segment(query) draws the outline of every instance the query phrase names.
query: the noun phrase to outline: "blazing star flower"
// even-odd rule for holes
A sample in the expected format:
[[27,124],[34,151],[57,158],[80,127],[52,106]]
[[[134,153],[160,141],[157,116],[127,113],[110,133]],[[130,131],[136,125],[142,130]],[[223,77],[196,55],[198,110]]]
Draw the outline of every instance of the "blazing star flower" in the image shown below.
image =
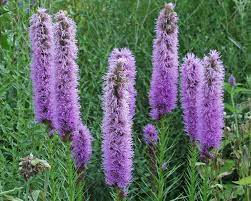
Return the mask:
[[72,145],[71,143],[72,151],[72,155],[75,162],[77,168],[80,169],[84,169],[89,160],[91,156],[92,151],[91,142],[92,140],[90,132],[87,127],[82,124],[79,129],[73,132],[72,137]]
[[228,80],[228,82],[232,87],[236,87],[237,83],[236,85],[236,80],[234,76],[234,75],[231,74]]
[[[103,158],[103,164],[105,175],[105,179],[107,184],[111,186],[117,187],[125,192],[130,183],[132,179],[132,160],[133,156],[132,141],[132,118],[130,114],[129,101],[131,97],[129,93],[130,81],[127,76],[128,72],[127,73],[128,69],[126,69],[127,61],[125,58],[118,58],[116,64],[109,62],[108,72],[105,78],[103,93],[103,105],[104,117],[102,125],[103,140],[102,144]],[[110,66],[115,65],[114,68]]]
[[56,23],[54,28],[55,48],[55,56],[54,54],[55,62],[55,105],[56,107],[54,117],[55,127],[59,132],[60,136],[65,137],[69,134],[72,139],[72,155],[76,165],[77,169],[83,169],[89,160],[91,155],[92,148],[91,147],[91,140],[92,140],[90,132],[85,125],[81,122],[80,111],[80,107],[77,86],[78,88],[78,67],[76,62],[77,54],[77,49],[75,37],[76,33],[76,27],[74,22],[67,16],[65,12],[61,11],[56,14]]
[[68,17],[64,11],[61,11],[56,14],[55,20],[56,19],[54,30],[55,49],[54,53],[55,77],[55,105],[54,122],[55,126],[58,131],[60,136],[64,136],[70,134],[74,131],[78,130],[79,125],[81,124],[80,113],[80,108],[78,92],[78,66],[76,62],[77,56],[77,49],[75,36],[76,34],[76,26],[74,22]]
[[156,37],[154,40],[152,61],[153,59],[153,67],[149,98],[151,111],[150,110],[150,115],[153,119],[158,120],[164,115],[172,111],[176,107],[177,95],[178,73],[178,28],[177,24],[178,18],[176,12],[174,12],[174,5],[171,3],[165,5],[165,8],[161,11],[156,24]]
[[224,73],[224,67],[220,58],[220,54],[216,51],[212,50],[207,57],[206,55],[203,60],[204,70],[203,78],[201,87],[199,90],[198,119],[198,137],[200,145],[202,159],[204,157],[210,157],[210,152],[209,154],[210,149],[214,148],[218,148],[220,145],[223,133],[224,121],[224,112],[223,95]]
[[146,143],[150,145],[155,144],[158,142],[158,132],[154,125],[150,124],[147,124],[144,128],[143,130],[144,134],[144,139]]
[[43,122],[47,123],[51,126],[52,121],[53,109],[53,46],[52,39],[53,41],[52,22],[51,17],[47,14],[45,9],[38,9],[38,12],[31,17],[30,24],[30,28],[29,32],[31,44],[32,53],[31,76],[33,88],[33,98],[35,109],[35,117],[38,122]]
[[182,77],[182,81],[181,92],[182,96],[181,99],[183,111],[183,117],[185,126],[185,130],[186,132],[190,137],[191,141],[196,141],[197,139],[197,128],[198,118],[197,109],[198,95],[198,91],[202,81],[203,71],[203,66],[200,60],[194,54],[190,53],[188,53],[184,59],[184,60],[181,71]]
[[131,51],[127,48],[123,48],[119,49],[115,48],[110,55],[109,59],[110,67],[111,68],[112,68],[116,67],[118,58],[121,58],[125,60],[125,66],[129,83],[128,89],[130,97],[129,104],[129,108],[131,117],[133,118],[135,113],[135,106],[137,91],[136,93],[135,84],[136,72],[135,59]]

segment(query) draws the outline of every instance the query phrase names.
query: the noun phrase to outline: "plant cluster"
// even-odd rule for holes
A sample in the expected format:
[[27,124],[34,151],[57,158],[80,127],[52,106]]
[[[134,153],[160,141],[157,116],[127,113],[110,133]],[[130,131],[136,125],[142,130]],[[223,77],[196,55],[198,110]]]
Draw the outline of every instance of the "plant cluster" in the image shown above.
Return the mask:
[[[86,194],[92,199],[92,192],[85,185],[85,179],[96,181],[89,173],[87,168],[93,165],[90,161],[95,156],[102,158],[100,167],[96,168],[97,172],[101,171],[105,181],[114,200],[131,200],[130,190],[138,180],[144,181],[143,191],[152,200],[165,201],[171,197],[173,189],[183,189],[185,194],[181,193],[177,199],[192,200],[223,200],[250,199],[250,154],[247,145],[250,139],[250,100],[237,105],[236,100],[243,94],[250,94],[250,90],[243,87],[238,82],[233,74],[229,77],[228,82],[224,83],[226,70],[219,52],[215,50],[211,50],[202,57],[188,51],[180,64],[179,59],[180,52],[179,45],[179,18],[175,10],[175,4],[168,2],[160,12],[156,21],[152,55],[152,71],[148,95],[149,109],[149,117],[143,128],[134,122],[137,110],[136,100],[142,89],[136,89],[137,62],[139,58],[128,48],[114,48],[108,58],[108,65],[103,80],[101,99],[102,103],[103,119],[100,129],[101,143],[101,153],[97,151],[92,123],[88,123],[88,128],[81,118],[81,112],[79,91],[81,78],[79,74],[78,57],[78,43],[76,39],[76,24],[65,11],[60,11],[52,17],[46,9],[40,8],[31,16],[29,33],[31,46],[31,75],[35,121],[46,126],[49,138],[53,144],[58,136],[60,143],[58,147],[70,152],[75,165],[72,171],[78,176],[75,184],[71,178],[66,186],[81,188],[81,193]],[[31,189],[30,180],[41,172],[52,169],[47,161],[36,158],[32,154],[21,159],[19,165],[20,174],[26,182],[26,200],[46,200],[49,180],[48,172],[43,193]],[[176,141],[172,141],[172,136],[176,134],[176,130],[171,127],[184,124],[184,138],[190,139],[185,151],[188,159],[177,165],[173,162],[182,154],[173,152]],[[146,143],[139,144],[145,152],[137,152],[134,132],[136,127],[140,127],[142,135],[138,138]],[[1,181],[0,183],[0,198],[13,198],[7,194],[22,190],[16,189],[1,192]],[[135,176],[136,171],[146,175],[140,179]],[[186,164],[187,168],[184,173],[177,174]],[[224,98],[230,98],[231,104],[224,103]],[[141,163],[145,165],[142,169],[137,169]],[[71,170],[70,164],[65,171]],[[70,195],[68,199],[73,199],[74,195]],[[141,158],[136,163],[136,157]],[[54,154],[52,150],[49,155]]]

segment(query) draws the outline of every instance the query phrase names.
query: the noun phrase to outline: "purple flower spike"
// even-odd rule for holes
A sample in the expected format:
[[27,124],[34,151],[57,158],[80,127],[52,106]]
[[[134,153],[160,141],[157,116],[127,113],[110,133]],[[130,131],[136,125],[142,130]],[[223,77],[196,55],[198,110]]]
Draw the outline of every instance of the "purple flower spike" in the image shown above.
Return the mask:
[[204,68],[204,72],[202,84],[199,90],[199,94],[198,117],[199,121],[198,122],[198,136],[200,144],[201,155],[208,156],[210,155],[209,151],[213,148],[218,148],[220,145],[223,133],[224,121],[224,110],[223,97],[224,75],[224,67],[220,58],[220,54],[217,51],[213,50],[209,54],[209,55],[204,57],[203,62]]
[[189,135],[191,140],[194,141],[198,141],[197,132],[198,115],[197,113],[198,93],[200,85],[201,85],[203,73],[203,66],[200,60],[194,54],[188,53],[184,59],[184,60],[181,71],[182,77],[182,81],[181,92],[182,96],[181,99],[183,111],[183,117],[185,126],[185,130],[188,135]]
[[127,48],[123,48],[119,49],[115,48],[110,55],[109,60],[110,68],[112,68],[116,67],[118,59],[122,58],[123,59],[125,60],[125,66],[129,83],[128,90],[130,96],[129,105],[130,114],[132,118],[134,117],[135,113],[135,107],[136,97],[137,93],[135,88],[136,70],[135,59],[131,51]]
[[54,59],[55,57],[55,81],[56,79],[55,88],[55,109],[54,120],[55,126],[59,133],[62,137],[72,132],[77,130],[80,124],[80,107],[78,93],[78,67],[76,62],[77,56],[77,49],[75,37],[76,33],[76,26],[74,22],[67,16],[65,12],[61,11],[56,14],[56,22],[54,28],[55,52]]
[[143,130],[144,134],[144,139],[146,143],[150,145],[152,144],[156,144],[158,141],[158,132],[154,125],[150,124],[147,124],[144,128]]
[[120,188],[122,191],[126,191],[132,179],[132,160],[133,156],[132,141],[132,118],[130,114],[129,107],[130,94],[128,89],[131,83],[127,75],[128,74],[126,66],[126,59],[122,58],[118,58],[116,63],[109,63],[108,73],[106,74],[103,92],[103,105],[104,117],[102,125],[103,141],[102,145],[103,157],[103,164],[105,175],[105,180],[108,185]]
[[52,22],[51,17],[47,14],[45,9],[38,9],[38,12],[31,17],[29,33],[31,42],[32,53],[31,76],[33,88],[33,98],[35,109],[35,115],[36,121],[48,123],[51,127],[53,112],[53,59],[52,61],[53,53],[53,48],[52,39],[53,41]]
[[177,24],[178,18],[176,12],[174,12],[174,5],[171,3],[165,5],[165,7],[160,13],[156,23],[156,36],[154,40],[153,49],[153,54],[152,58],[153,62],[153,67],[149,98],[151,111],[150,110],[150,115],[153,119],[158,120],[164,115],[172,111],[176,107],[177,95],[178,73],[178,28]]
[[228,80],[228,82],[232,87],[236,87],[237,83],[236,85],[236,80],[234,76],[231,74]]
[[72,133],[72,145],[71,143],[72,151],[72,155],[75,162],[76,167],[79,169],[84,169],[89,160],[91,156],[92,151],[91,142],[92,141],[90,132],[86,126],[82,125],[80,125],[80,128]]

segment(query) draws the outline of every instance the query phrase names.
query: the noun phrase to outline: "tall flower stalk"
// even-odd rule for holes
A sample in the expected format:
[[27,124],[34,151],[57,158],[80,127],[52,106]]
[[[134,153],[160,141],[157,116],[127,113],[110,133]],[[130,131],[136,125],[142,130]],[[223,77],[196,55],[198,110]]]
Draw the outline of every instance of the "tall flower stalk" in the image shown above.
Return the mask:
[[72,153],[77,169],[82,171],[89,160],[91,155],[91,136],[90,132],[86,126],[81,122],[80,112],[80,108],[78,92],[78,66],[76,62],[77,56],[77,49],[75,37],[76,33],[76,26],[73,20],[68,17],[64,11],[61,11],[56,14],[56,22],[54,28],[55,49],[54,53],[55,75],[55,96],[54,103],[55,107],[54,120],[55,126],[58,131],[60,136],[67,140],[68,137],[72,138]]
[[177,184],[178,180],[174,179],[170,183],[171,177],[175,172],[177,170],[178,166],[171,164],[172,161],[174,157],[173,156],[173,149],[174,147],[170,140],[175,140],[170,138],[170,127],[169,127],[172,117],[173,116],[168,116],[164,118],[162,118],[158,123],[159,136],[159,140],[157,144],[156,157],[157,169],[157,173],[155,179],[155,181],[156,189],[152,189],[154,190],[154,196],[151,200],[159,200],[157,201],[167,200],[168,192],[169,194],[172,190]]
[[231,87],[231,92],[230,94],[232,107],[234,108],[233,115],[234,115],[235,127],[237,135],[238,140],[241,137],[239,133],[238,119],[238,115],[236,107],[235,99],[234,94],[235,96],[235,90],[237,85],[235,77],[232,75],[231,75],[228,80],[228,83],[231,85],[232,89]]
[[130,108],[129,104],[130,96],[129,90],[130,86],[130,79],[127,75],[127,60],[124,58],[118,58],[117,61],[113,61],[109,60],[109,68],[107,73],[105,77],[105,81],[103,91],[103,105],[104,117],[102,125],[103,141],[102,145],[103,157],[103,164],[105,176],[106,183],[110,186],[112,186],[119,189],[120,195],[125,193],[132,179],[132,160],[133,156],[132,141],[132,117],[130,113]]
[[54,57],[55,71],[55,111],[54,118],[55,126],[61,136],[66,136],[77,130],[80,123],[80,107],[77,86],[78,88],[78,67],[76,62],[77,56],[77,49],[75,37],[76,33],[76,26],[73,20],[68,17],[64,11],[61,11],[57,13],[55,18],[56,22],[54,27],[55,53]]
[[199,98],[198,113],[199,117],[198,128],[198,136],[200,144],[201,154],[202,157],[210,157],[210,152],[209,154],[210,149],[215,148],[219,148],[221,141],[223,133],[224,121],[224,108],[223,97],[224,75],[224,67],[220,58],[220,54],[216,51],[212,49],[208,55],[204,57],[203,62],[204,68],[203,79],[201,87],[199,90]]
[[155,179],[157,175],[157,161],[156,157],[157,145],[156,147],[158,140],[158,132],[154,125],[150,124],[148,124],[144,127],[143,131],[145,143],[147,144],[147,152],[150,164],[150,168],[149,168],[151,172],[151,180],[153,185],[152,186],[153,189],[151,190],[155,190]]
[[203,70],[203,66],[200,60],[194,54],[190,53],[188,53],[184,59],[184,60],[181,71],[182,78],[181,83],[181,91],[182,97],[181,95],[181,100],[183,111],[183,117],[185,126],[185,130],[187,134],[190,137],[191,141],[197,141],[198,139],[197,135],[198,119],[197,109],[198,99],[199,88],[201,84],[202,80]]
[[150,106],[151,110],[150,115],[153,119],[158,120],[166,114],[171,112],[176,106],[177,96],[178,72],[178,28],[177,24],[178,18],[176,13],[174,10],[174,4],[170,3],[165,5],[164,9],[161,11],[157,20],[155,29],[156,35],[153,46],[153,52],[152,59],[153,67],[149,98]]
[[35,117],[36,121],[46,123],[52,128],[53,110],[54,107],[53,102],[53,42],[52,21],[50,15],[46,13],[46,9],[40,8],[37,13],[32,16],[30,22],[30,28],[29,32],[31,44],[32,54],[31,74],[33,89],[33,98],[35,109]]

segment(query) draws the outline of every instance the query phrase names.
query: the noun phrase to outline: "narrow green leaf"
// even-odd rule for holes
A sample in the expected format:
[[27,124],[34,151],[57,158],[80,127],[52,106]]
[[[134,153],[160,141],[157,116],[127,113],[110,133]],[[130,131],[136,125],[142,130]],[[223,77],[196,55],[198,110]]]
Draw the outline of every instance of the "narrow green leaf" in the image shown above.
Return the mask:
[[250,185],[251,183],[251,176],[250,176],[243,178],[238,181],[233,181],[233,183],[235,183],[239,185]]
[[7,195],[5,195],[4,198],[5,201],[24,201],[22,199],[11,196]]

